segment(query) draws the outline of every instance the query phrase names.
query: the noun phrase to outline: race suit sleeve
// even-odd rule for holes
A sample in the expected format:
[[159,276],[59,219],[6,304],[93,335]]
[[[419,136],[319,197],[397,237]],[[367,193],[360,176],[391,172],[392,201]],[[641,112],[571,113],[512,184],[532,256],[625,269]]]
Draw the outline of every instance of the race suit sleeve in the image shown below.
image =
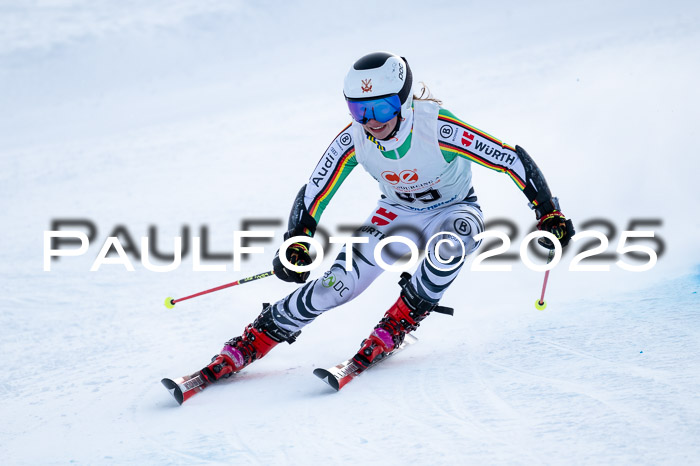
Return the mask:
[[524,194],[537,214],[537,218],[556,209],[550,190],[542,173],[533,160],[524,149],[518,146],[513,147],[486,133],[462,121],[445,109],[440,109],[437,128],[439,145],[445,159],[449,161],[455,157],[460,156],[485,167],[507,174]]
[[290,214],[287,237],[302,235],[312,236],[324,210],[343,182],[358,163],[355,156],[355,149],[352,137],[351,125],[347,125],[334,139],[328,147],[316,166],[308,182],[299,192],[296,198]]

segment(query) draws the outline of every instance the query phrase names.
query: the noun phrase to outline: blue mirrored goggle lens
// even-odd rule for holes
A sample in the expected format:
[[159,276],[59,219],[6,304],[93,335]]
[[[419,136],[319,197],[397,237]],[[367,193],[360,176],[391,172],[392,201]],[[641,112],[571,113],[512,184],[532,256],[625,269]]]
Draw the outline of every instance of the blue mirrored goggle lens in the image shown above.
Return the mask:
[[387,97],[371,100],[366,100],[358,101],[348,100],[347,103],[353,118],[361,124],[366,124],[371,118],[381,123],[387,122],[400,113],[401,105],[398,95],[393,95]]

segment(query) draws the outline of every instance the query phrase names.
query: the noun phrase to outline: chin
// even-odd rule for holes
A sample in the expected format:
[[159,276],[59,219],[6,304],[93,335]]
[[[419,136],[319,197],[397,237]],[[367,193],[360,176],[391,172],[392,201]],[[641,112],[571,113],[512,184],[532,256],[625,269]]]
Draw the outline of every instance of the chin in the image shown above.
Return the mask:
[[388,137],[390,133],[390,131],[384,131],[380,133],[369,133],[374,137],[379,140],[382,140]]

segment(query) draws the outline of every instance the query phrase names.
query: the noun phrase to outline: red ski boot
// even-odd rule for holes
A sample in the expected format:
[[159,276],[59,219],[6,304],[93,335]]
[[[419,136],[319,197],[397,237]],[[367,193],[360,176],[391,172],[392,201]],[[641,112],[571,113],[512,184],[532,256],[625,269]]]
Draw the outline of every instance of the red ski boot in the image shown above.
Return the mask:
[[265,302],[262,312],[253,323],[247,326],[241,336],[233,338],[226,343],[220,353],[212,358],[212,362],[200,372],[207,382],[211,383],[223,378],[230,377],[233,373],[238,372],[254,361],[263,357],[274,347],[284,341],[292,344],[301,331],[292,332],[279,328],[272,318],[272,307]]
[[402,343],[406,334],[417,329],[421,321],[427,317],[432,311],[452,315],[453,309],[440,306],[420,297],[410,282],[411,275],[403,272],[399,284],[402,289],[398,299],[385,314],[368,338],[364,340],[359,351],[352,359],[359,365],[366,367],[387,355]]

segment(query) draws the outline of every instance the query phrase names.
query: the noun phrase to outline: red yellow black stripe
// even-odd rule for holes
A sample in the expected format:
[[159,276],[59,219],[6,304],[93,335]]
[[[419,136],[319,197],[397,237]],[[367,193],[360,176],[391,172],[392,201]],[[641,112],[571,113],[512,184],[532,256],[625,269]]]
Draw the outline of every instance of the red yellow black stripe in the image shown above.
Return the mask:
[[515,148],[514,148],[509,145],[504,143],[498,139],[474,127],[467,124],[460,120],[450,116],[441,114],[438,118],[439,121],[443,121],[451,123],[459,126],[463,128],[487,139],[495,143],[504,148],[510,149],[515,152]]
[[353,158],[355,154],[355,147],[352,146],[342,155],[339,161],[325,186],[319,195],[314,199],[308,212],[315,218],[318,210],[325,200],[331,196],[341,179],[349,160]]
[[[512,170],[508,168],[494,164],[463,147],[453,145],[443,141],[439,141],[439,146],[441,150],[455,153],[486,167],[496,171],[508,174],[511,178],[521,190],[524,190],[526,185],[524,180],[523,180]],[[495,139],[489,139],[493,141]]]

